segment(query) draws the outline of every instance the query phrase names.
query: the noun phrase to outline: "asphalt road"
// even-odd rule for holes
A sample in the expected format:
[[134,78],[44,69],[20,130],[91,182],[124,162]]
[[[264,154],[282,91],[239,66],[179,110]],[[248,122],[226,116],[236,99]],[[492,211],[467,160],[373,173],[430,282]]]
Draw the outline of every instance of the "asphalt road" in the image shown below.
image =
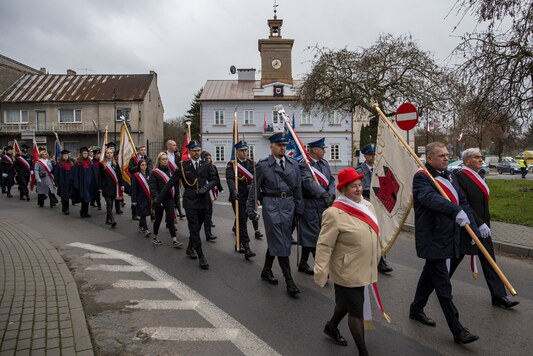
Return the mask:
[[[104,212],[91,209],[92,219],[79,219],[78,206],[72,208],[70,217],[61,215],[60,208],[37,208],[35,199],[29,202],[1,197],[0,214],[17,220],[42,234],[58,248],[63,255],[81,269],[83,256],[89,251],[66,246],[70,243],[81,242],[125,252],[139,258],[160,269],[198,293],[233,318],[281,355],[354,355],[356,349],[348,331],[346,319],[341,324],[341,332],[349,341],[349,347],[335,346],[322,332],[324,324],[330,317],[334,304],[333,286],[317,287],[311,277],[295,271],[296,251],[291,258],[294,278],[302,293],[298,299],[292,299],[286,293],[277,261],[273,269],[281,284],[273,287],[259,279],[266,249],[266,241],[252,240],[252,249],[259,255],[251,262],[244,261],[243,255],[233,252],[233,237],[231,230],[233,215],[231,208],[225,201],[227,194],[222,194],[214,214],[214,233],[219,237],[216,243],[202,242],[211,268],[207,271],[200,270],[197,262],[186,258],[184,250],[172,250],[167,232],[163,230],[159,236],[164,242],[164,246],[155,246],[137,232],[137,222],[133,222],[128,208],[125,214],[117,217],[118,225],[114,230],[104,224]],[[479,280],[472,280],[466,260],[453,277],[453,295],[463,324],[480,337],[479,341],[467,346],[456,345],[447,327],[436,297],[432,296],[425,312],[437,321],[437,327],[430,328],[408,319],[408,312],[423,261],[416,257],[412,235],[403,232],[387,258],[394,270],[390,276],[380,276],[379,286],[384,308],[393,321],[390,325],[384,322],[374,304],[373,311],[376,329],[367,331],[367,345],[372,355],[461,355],[466,354],[493,355],[531,355],[531,332],[533,325],[533,261],[505,256],[497,256],[498,263],[519,294],[520,305],[515,310],[504,310],[491,306],[489,293],[481,272]],[[178,239],[186,243],[188,231],[184,220],[178,223]],[[98,328],[106,329],[106,319],[99,319],[99,323],[94,325],[93,335],[99,336]],[[99,295],[99,288],[95,282],[81,292]],[[157,314],[145,313],[146,325],[152,325],[155,318],[165,319]],[[104,283],[110,276],[102,273],[87,276]],[[107,310],[124,308],[124,302],[106,306]],[[189,345],[186,354],[203,353]],[[233,351],[219,351],[218,354],[229,354]],[[129,328],[140,328],[144,325],[134,325]],[[99,304],[99,298],[92,299],[95,304]],[[92,305],[95,311],[99,305]]]

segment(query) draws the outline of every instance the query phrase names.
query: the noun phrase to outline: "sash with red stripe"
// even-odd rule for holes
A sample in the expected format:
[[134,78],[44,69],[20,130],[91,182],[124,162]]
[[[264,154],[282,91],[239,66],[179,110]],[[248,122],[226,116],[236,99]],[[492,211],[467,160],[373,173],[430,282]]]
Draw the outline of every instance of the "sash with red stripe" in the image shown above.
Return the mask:
[[148,183],[145,177],[139,172],[138,172],[134,174],[134,175],[139,183],[145,194],[150,203],[151,203],[151,196]]
[[471,169],[465,166],[460,170],[464,173],[479,187],[485,196],[488,203],[490,196],[490,191],[488,186],[478,173]]
[[13,164],[13,160],[7,155],[2,156],[4,157],[8,160],[10,164]]
[[379,236],[379,226],[378,221],[376,217],[370,210],[367,206],[363,204],[359,204],[346,197],[342,195],[336,199],[332,206],[333,206],[359,219],[369,225],[374,231]]
[[16,158],[20,161],[20,162],[24,164],[25,167],[29,170],[30,170],[30,166],[28,162],[23,158],[19,156],[19,157]]
[[55,178],[54,176],[49,169],[46,163],[40,159],[36,161],[47,173],[54,183],[55,183]]
[[238,163],[237,168],[238,172],[240,173],[245,177],[249,184],[250,183],[253,181],[253,174],[246,169],[241,163]]
[[210,199],[212,203],[213,202],[218,199],[219,193],[217,187],[215,187],[211,189],[208,194]]
[[329,181],[325,175],[317,168],[313,166],[310,166],[314,173],[318,181],[327,189],[329,185]]
[[122,192],[120,188],[118,178],[115,171],[111,168],[111,163],[105,163],[103,162],[106,172],[110,175],[116,186],[116,193],[117,197],[121,197],[122,196]]
[[[164,172],[157,168],[152,171],[162,178],[166,185],[170,179],[170,177]],[[175,190],[173,186],[170,191],[171,193],[172,199],[174,199],[174,196]]]
[[[458,193],[451,182],[443,177],[439,176],[435,177],[434,178],[439,185],[446,194],[450,201],[456,205],[459,205],[459,198]],[[417,172],[421,172],[429,176],[429,172],[425,170],[421,169]]]

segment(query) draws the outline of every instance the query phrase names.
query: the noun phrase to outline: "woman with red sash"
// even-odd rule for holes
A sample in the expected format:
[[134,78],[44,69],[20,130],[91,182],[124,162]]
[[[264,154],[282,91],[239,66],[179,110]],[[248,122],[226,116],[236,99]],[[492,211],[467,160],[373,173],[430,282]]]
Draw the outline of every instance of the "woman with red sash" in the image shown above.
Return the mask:
[[139,232],[145,233],[145,237],[149,237],[151,233],[148,228],[147,224],[146,217],[151,215],[151,199],[149,183],[149,178],[148,165],[146,159],[140,159],[137,164],[136,171],[131,176],[131,196],[132,206],[134,206],[136,210],[136,215],[139,216]]
[[317,284],[324,286],[329,275],[334,283],[335,293],[335,309],[332,317],[325,325],[324,332],[333,339],[335,343],[346,346],[347,342],[337,329],[340,322],[348,313],[348,323],[350,331],[359,351],[359,355],[368,355],[364,337],[364,318],[363,314],[364,292],[364,286],[377,282],[378,271],[377,267],[380,257],[380,249],[378,241],[379,229],[373,205],[362,197],[363,189],[362,180],[364,176],[351,167],[340,171],[338,175],[339,182],[336,187],[341,193],[332,206],[324,211],[320,234],[318,239],[314,271],[314,279]]
[[120,195],[124,188],[123,180],[121,175],[121,171],[118,164],[114,158],[114,152],[111,148],[106,149],[104,158],[99,167],[99,173],[98,186],[105,200],[106,206],[106,224],[110,224],[113,228],[117,224],[113,215],[113,210],[114,202]]
[[69,215],[69,200],[71,196],[71,170],[74,164],[73,160],[69,156],[70,151],[66,150],[62,150],[60,154],[60,159],[58,163],[55,167],[53,173],[55,178],[58,191],[57,192],[61,199],[62,211],[64,215]]
[[[157,245],[161,245],[162,243],[157,237],[164,213],[166,214],[165,221],[173,241],[172,243],[174,248],[183,248],[183,243],[176,240],[176,228],[174,224],[175,212],[174,199],[174,195],[179,193],[172,187],[160,202],[159,204],[154,204],[155,216],[155,220],[153,226],[153,244]],[[172,172],[168,163],[168,156],[166,152],[160,152],[157,158],[155,167],[149,176],[149,181],[150,193],[152,197],[158,197],[160,193],[170,179]]]

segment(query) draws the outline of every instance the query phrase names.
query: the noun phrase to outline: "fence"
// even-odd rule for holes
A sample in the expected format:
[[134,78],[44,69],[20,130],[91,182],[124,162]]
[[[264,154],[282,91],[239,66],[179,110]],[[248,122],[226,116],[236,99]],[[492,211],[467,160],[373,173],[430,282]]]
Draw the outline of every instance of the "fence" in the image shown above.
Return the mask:
[[165,141],[153,141],[147,140],[146,143],[147,151],[147,155],[153,159],[157,158],[157,156],[160,152],[165,151],[166,151],[166,145]]

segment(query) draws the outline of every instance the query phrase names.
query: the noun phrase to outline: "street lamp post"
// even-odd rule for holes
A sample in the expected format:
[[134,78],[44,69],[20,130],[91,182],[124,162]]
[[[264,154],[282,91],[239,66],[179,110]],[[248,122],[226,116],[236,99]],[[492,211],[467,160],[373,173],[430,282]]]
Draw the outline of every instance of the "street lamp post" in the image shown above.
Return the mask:
[[116,109],[116,91],[117,90],[113,89],[113,93],[112,96],[114,104],[113,120],[114,122],[114,142],[116,146],[116,144]]

